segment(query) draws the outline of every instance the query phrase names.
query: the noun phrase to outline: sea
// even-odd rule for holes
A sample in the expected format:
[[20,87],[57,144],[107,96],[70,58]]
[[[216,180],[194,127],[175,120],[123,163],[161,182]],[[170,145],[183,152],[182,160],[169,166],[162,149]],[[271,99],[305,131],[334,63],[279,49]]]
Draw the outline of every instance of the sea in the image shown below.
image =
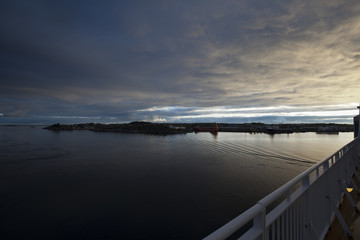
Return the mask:
[[326,134],[306,133],[280,134],[276,135],[220,132],[216,135],[208,133],[192,133],[162,136],[139,134],[109,133],[86,131],[57,131],[45,130],[40,126],[0,126],[0,239],[87,239],[201,239],[245,211],[261,199],[313,165],[329,156],[353,139],[353,133]]

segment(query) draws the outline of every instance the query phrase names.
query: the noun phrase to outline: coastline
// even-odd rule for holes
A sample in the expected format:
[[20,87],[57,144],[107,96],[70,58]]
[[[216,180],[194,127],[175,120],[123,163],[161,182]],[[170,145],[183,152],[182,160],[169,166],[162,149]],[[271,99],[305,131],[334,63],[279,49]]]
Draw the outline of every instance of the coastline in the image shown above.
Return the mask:
[[[82,130],[86,130],[100,132],[111,132],[132,133],[136,133],[160,135],[181,134],[196,132],[196,128],[211,128],[215,123],[155,123],[138,121],[140,122],[133,122],[122,124],[106,124],[94,123],[72,124],[67,125],[58,123],[42,128],[50,130],[57,131],[67,130],[65,131]],[[325,134],[336,134],[340,132],[354,132],[353,124],[316,123],[288,124],[275,124],[253,123],[230,124],[224,123],[218,123],[218,132],[239,132],[256,133],[279,134],[287,134],[303,132],[313,132]]]

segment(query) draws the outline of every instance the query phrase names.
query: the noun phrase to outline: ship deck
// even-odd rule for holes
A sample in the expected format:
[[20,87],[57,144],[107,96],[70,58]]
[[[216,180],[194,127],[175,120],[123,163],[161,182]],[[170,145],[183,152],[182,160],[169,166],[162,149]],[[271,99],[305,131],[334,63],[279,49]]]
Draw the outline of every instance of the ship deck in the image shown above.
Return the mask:
[[[345,194],[343,200],[339,207],[340,212],[344,219],[352,234],[352,238],[348,236],[342,227],[339,221],[336,217],[330,226],[329,230],[327,234],[324,239],[327,240],[341,240],[360,239],[360,211],[356,211],[351,204],[347,197],[346,198]],[[350,194],[356,204],[358,209],[360,209],[360,193],[354,189]],[[353,180],[356,185],[360,187],[360,181],[353,175]],[[359,168],[355,170],[360,174]]]

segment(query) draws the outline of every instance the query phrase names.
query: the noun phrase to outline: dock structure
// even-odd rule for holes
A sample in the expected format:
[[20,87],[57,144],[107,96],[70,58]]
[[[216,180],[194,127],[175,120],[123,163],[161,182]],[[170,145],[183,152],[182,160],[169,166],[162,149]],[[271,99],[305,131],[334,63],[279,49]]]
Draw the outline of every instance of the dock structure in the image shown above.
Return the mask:
[[[264,198],[249,209],[211,234],[204,238],[204,240],[237,239],[242,240],[287,240],[350,239],[360,239],[360,203],[360,140],[358,131],[355,139],[327,158],[313,166]],[[360,128],[355,116],[354,121],[355,130]]]

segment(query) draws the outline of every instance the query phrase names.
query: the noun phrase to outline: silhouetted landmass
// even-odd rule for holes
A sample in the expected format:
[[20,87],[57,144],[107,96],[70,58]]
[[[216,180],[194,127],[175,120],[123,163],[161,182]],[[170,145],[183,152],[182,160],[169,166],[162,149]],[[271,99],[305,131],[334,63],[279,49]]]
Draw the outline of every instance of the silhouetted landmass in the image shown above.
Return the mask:
[[[87,130],[101,132],[111,132],[134,133],[141,133],[158,135],[179,134],[184,134],[194,132],[194,128],[200,127],[203,128],[214,126],[214,123],[159,123],[155,123],[139,121],[140,122],[133,122],[122,124],[106,124],[94,123],[74,124],[68,125],[56,124],[43,128],[45,129],[61,131],[59,130]],[[275,124],[253,123],[232,124],[220,123],[218,124],[218,132],[238,132],[261,133],[275,134],[301,132],[311,132],[332,134],[336,134],[340,132],[354,132],[353,124],[339,124],[331,123],[327,124],[323,123],[299,124]]]

